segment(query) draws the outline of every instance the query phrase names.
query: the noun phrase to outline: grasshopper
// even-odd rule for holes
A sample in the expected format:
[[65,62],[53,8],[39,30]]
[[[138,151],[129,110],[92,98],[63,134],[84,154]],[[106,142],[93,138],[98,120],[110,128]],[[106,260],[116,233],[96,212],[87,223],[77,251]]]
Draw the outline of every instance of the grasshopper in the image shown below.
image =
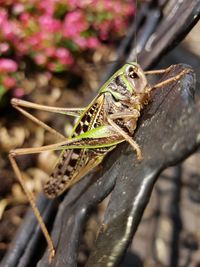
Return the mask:
[[[147,105],[150,99],[150,92],[154,89],[162,87],[172,82],[176,82],[183,76],[192,70],[186,69],[175,76],[152,86],[148,82],[146,76],[149,75],[160,74],[168,72],[173,66],[163,70],[145,71],[136,63],[132,62],[125,65],[121,68],[102,86],[97,95],[89,105],[85,108],[62,108],[45,106],[17,99],[12,99],[11,103],[18,111],[45,129],[61,139],[58,143],[41,147],[16,149],[10,151],[9,158],[15,173],[24,190],[36,216],[48,244],[51,260],[55,253],[53,242],[44,223],[40,213],[35,203],[33,193],[28,190],[15,158],[17,156],[28,154],[39,153],[50,150],[57,150],[61,151],[60,156],[49,179],[44,186],[44,192],[48,198],[52,199],[60,195],[77,182],[95,167],[101,163],[104,157],[120,143],[127,141],[132,147],[136,154],[138,160],[142,160],[142,153],[140,147],[133,139],[133,135],[136,128],[138,119],[144,106]],[[31,108],[73,116],[78,118],[70,136],[66,137],[32,115],[23,108]]]

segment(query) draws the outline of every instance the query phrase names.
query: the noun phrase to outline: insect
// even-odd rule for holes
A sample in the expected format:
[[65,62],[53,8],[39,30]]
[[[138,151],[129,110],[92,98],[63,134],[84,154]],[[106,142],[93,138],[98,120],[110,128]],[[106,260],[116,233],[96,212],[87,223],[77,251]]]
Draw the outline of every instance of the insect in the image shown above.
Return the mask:
[[[136,63],[132,62],[125,65],[121,68],[102,86],[97,95],[89,105],[85,108],[62,108],[45,106],[17,99],[12,99],[12,105],[24,115],[33,121],[61,139],[61,141],[55,144],[34,148],[27,148],[17,149],[10,151],[9,158],[15,173],[25,192],[36,216],[48,244],[51,260],[55,253],[55,251],[52,240],[49,234],[38,209],[34,201],[34,196],[27,188],[22,175],[15,159],[16,156],[28,154],[38,153],[49,150],[57,150],[62,151],[49,179],[44,186],[44,192],[48,198],[54,198],[60,195],[77,182],[102,161],[106,154],[112,150],[120,143],[126,141],[131,145],[135,152],[138,160],[142,160],[142,153],[140,147],[133,139],[133,135],[137,125],[137,121],[141,114],[142,109],[147,105],[150,99],[150,92],[172,82],[176,82],[184,75],[192,70],[186,69],[175,76],[152,86],[147,81],[146,75],[153,74],[160,74],[168,72],[173,66],[163,70],[145,71]],[[30,108],[59,113],[79,118],[75,125],[70,136],[66,137],[61,134],[29,113],[23,108]]]

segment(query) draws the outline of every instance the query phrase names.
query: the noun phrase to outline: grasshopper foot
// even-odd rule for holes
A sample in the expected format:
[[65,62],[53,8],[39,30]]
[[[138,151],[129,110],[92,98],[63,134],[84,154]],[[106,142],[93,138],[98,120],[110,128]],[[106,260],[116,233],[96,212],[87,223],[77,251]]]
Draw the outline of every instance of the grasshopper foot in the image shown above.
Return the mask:
[[143,159],[141,149],[138,147],[136,151],[137,160],[140,161]]
[[55,249],[51,249],[53,248],[49,249],[49,256],[48,259],[50,265],[52,261],[55,256]]

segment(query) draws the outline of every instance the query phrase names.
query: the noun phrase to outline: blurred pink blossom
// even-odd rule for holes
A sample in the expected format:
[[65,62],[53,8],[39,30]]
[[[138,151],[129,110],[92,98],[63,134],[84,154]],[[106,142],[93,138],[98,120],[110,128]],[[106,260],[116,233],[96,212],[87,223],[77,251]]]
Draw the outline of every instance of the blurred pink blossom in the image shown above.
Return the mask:
[[12,10],[15,15],[19,15],[21,13],[25,10],[24,5],[20,3],[16,3],[16,5],[15,3]]
[[43,54],[45,53],[38,53],[34,56],[35,62],[39,65],[44,65],[47,61],[47,59],[45,55]]
[[115,12],[120,14],[120,13],[122,10],[121,3],[116,1],[114,1],[112,5],[112,7]]
[[62,65],[72,65],[74,61],[72,56],[70,52],[65,48],[58,48],[55,52],[55,56],[59,61]]
[[[6,1],[0,0],[0,57],[0,70],[1,78],[0,82],[7,88],[15,86],[15,80],[10,73],[17,72],[18,68],[17,61],[23,62],[24,58],[31,58],[38,65],[48,72],[51,80],[52,72],[57,71],[63,71],[73,64],[78,57],[82,56],[81,52],[96,49],[104,45],[104,41],[114,40],[120,36],[125,32],[128,20],[135,13],[135,8],[132,0],[31,0],[27,1],[23,0],[12,0]],[[16,95],[20,96],[25,92],[22,88],[16,88]],[[15,58],[17,60],[10,59],[9,55]],[[25,64],[20,64],[20,66],[25,66]]]
[[78,46],[82,49],[86,49],[87,47],[87,40],[79,35],[77,35],[74,39],[75,43],[79,45]]
[[4,9],[0,8],[0,27],[2,27],[2,25],[6,20],[7,22],[7,16],[8,18],[7,11]]
[[77,10],[72,12],[71,12],[66,15],[64,20],[63,27],[63,33],[64,37],[71,38],[77,37],[81,32],[85,31],[88,27],[89,26],[85,15],[84,15],[83,11],[79,10]]
[[108,39],[108,37],[110,33],[111,29],[112,29],[114,33],[114,28],[113,30],[111,26],[112,26],[110,22],[111,21],[104,21],[99,25],[99,29],[100,33],[99,31],[100,37],[103,41],[104,40]]
[[19,42],[21,41],[15,43],[17,47],[17,51],[20,57],[21,56],[22,56],[28,53],[29,51],[29,47],[27,42]]
[[24,96],[24,89],[22,88],[18,88],[14,89],[13,93],[13,97],[20,98]]
[[58,2],[58,3],[61,1],[52,0],[48,0],[48,3],[47,0],[40,0],[38,4],[39,9],[40,9],[46,14],[53,16],[55,8],[56,2]]
[[62,65],[69,66],[73,65],[74,61],[74,60],[71,54],[68,55],[68,56],[61,59],[60,58],[60,62]]
[[136,9],[134,5],[132,4],[133,5],[128,5],[124,6],[124,12],[126,15],[126,16],[130,17],[128,16],[133,16],[136,11]]
[[13,88],[16,84],[16,79],[12,77],[8,76],[5,76],[3,79],[3,85],[8,89]]
[[39,23],[43,31],[49,31],[47,32],[52,33],[60,30],[61,26],[61,22],[58,20],[53,18],[52,16],[48,15],[44,15],[39,18]]
[[125,26],[124,21],[122,20],[118,20],[117,22],[117,19],[114,23],[114,25],[115,31],[119,31],[120,32]]
[[68,5],[71,6],[69,7],[74,9],[78,7],[79,8],[88,8],[90,4],[91,5],[94,5],[96,1],[97,2],[100,0],[68,0]]
[[58,58],[62,59],[64,57],[68,57],[69,55],[69,51],[65,48],[57,48],[55,52],[55,56]]
[[56,67],[56,64],[53,62],[51,62],[47,64],[47,66],[48,70],[53,71],[55,71]]
[[49,57],[53,57],[55,54],[56,48],[54,47],[47,47],[46,50],[46,55]]
[[26,40],[27,44],[31,47],[29,48],[32,48],[33,50],[38,49],[36,50],[41,49],[43,48],[43,41],[45,41],[45,38],[47,42],[46,33],[44,32],[38,32],[34,34],[29,37],[28,36]]
[[8,51],[9,49],[9,44],[4,42],[5,43],[0,43],[0,53],[4,53]]
[[14,32],[15,32],[14,30],[13,23],[5,20],[6,21],[2,22],[1,27],[1,31],[3,35],[5,38],[5,39],[9,40],[13,40],[11,39],[15,36]]
[[69,56],[64,58],[60,59],[60,63],[65,66],[71,66],[74,62],[74,60],[72,56],[70,54]]
[[99,40],[95,37],[89,37],[87,40],[87,47],[91,49],[97,48],[100,44]]
[[31,16],[28,12],[24,12],[20,15],[20,19],[22,23],[26,25],[27,24],[28,24],[31,18]]
[[16,62],[10,59],[6,58],[0,58],[0,73],[7,72],[8,72],[8,73],[17,71],[17,69],[18,67]]
[[50,81],[52,77],[52,73],[48,71],[47,71],[43,74],[45,74],[46,78]]

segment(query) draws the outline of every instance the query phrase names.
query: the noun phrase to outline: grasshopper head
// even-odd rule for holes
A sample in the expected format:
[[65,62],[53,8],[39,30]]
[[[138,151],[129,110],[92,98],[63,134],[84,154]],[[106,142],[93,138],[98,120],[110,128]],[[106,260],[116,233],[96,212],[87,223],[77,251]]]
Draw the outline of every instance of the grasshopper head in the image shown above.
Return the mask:
[[139,65],[137,63],[133,62],[134,63],[129,63],[124,65],[123,70],[123,74],[122,78],[127,87],[131,94],[142,94],[146,93],[146,92],[148,85],[146,77],[143,71]]
[[134,96],[138,95],[139,96],[145,95],[148,90],[148,85],[147,80],[143,71],[139,65],[137,63],[133,62],[134,63],[129,63],[125,64],[122,68],[115,73],[108,82],[105,87],[102,88],[101,92],[108,92],[118,101],[123,100],[127,100]]

